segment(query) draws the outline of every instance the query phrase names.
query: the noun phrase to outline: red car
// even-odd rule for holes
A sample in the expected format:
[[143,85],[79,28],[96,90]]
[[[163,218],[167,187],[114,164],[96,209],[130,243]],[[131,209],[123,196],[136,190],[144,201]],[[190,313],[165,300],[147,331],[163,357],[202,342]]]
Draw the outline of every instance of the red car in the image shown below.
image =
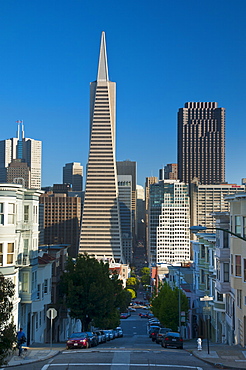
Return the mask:
[[89,348],[90,346],[90,340],[88,334],[83,332],[79,332],[77,333],[72,333],[70,337],[69,337],[67,341],[66,346],[67,349],[78,348]]

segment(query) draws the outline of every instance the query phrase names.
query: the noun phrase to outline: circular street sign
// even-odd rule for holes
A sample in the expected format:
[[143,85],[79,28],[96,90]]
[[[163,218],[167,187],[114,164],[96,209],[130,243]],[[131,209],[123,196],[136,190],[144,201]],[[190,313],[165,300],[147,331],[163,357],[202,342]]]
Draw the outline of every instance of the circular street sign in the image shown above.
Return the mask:
[[57,316],[57,312],[55,308],[49,308],[46,313],[46,315],[49,319],[53,319]]

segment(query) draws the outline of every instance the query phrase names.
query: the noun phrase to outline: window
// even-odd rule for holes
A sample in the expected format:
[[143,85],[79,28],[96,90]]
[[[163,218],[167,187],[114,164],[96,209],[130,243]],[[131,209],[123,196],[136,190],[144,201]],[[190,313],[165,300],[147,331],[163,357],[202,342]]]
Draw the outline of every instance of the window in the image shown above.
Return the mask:
[[201,258],[205,258],[205,247],[202,243],[201,248]]
[[15,207],[15,204],[11,203],[9,203],[8,206],[8,224],[14,224]]
[[7,264],[13,264],[14,260],[14,243],[8,243],[7,250]]
[[244,282],[246,282],[246,259],[242,260],[244,261],[243,266],[243,272]]
[[29,220],[29,206],[28,205],[24,205],[24,222],[28,222]]
[[3,203],[0,203],[0,224],[3,225],[4,223],[4,214],[3,211],[4,213],[4,208]]
[[38,313],[36,313],[35,316],[36,331],[37,329],[38,331]]
[[28,273],[26,273],[24,272],[22,276],[22,290],[23,292],[27,292],[29,291],[28,286]]
[[44,282],[44,294],[47,294],[48,292],[48,279],[45,279]]
[[246,237],[246,216],[244,216],[243,219],[243,237]]
[[235,275],[239,277],[241,276],[241,256],[239,255],[235,255]]
[[40,295],[41,291],[41,286],[39,283],[37,286],[37,299],[39,300],[41,297],[41,293]]
[[224,263],[224,282],[229,282],[229,263]]
[[223,294],[217,292],[217,301],[223,302]]
[[242,290],[237,289],[237,306],[240,308],[242,308]]
[[235,233],[240,236],[241,234],[241,216],[235,216]]
[[231,275],[233,275],[233,255],[231,254],[230,262],[231,264]]
[[33,271],[35,272],[32,272],[32,291],[34,291],[36,289],[37,285],[37,271]]
[[0,266],[3,266],[3,245],[4,244],[0,243]]

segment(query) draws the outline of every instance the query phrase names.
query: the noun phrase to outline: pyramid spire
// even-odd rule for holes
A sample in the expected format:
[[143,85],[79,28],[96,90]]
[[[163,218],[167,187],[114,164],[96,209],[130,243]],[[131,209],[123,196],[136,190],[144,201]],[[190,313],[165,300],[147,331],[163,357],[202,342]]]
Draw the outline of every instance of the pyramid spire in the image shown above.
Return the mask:
[[106,47],[105,32],[102,32],[101,38],[100,53],[99,57],[98,70],[97,81],[107,81],[109,80],[108,73],[107,56],[106,51]]

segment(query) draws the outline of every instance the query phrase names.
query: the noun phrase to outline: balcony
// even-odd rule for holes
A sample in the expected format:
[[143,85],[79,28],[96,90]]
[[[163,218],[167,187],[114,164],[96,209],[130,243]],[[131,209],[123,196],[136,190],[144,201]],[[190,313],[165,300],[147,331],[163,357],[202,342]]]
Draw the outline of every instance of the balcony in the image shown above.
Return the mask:
[[215,253],[215,257],[222,262],[229,262],[230,260],[230,249],[228,248],[216,248]]
[[215,287],[218,291],[218,292],[222,294],[229,293],[231,290],[231,286],[229,282],[222,282],[218,280],[216,280],[215,283]]

